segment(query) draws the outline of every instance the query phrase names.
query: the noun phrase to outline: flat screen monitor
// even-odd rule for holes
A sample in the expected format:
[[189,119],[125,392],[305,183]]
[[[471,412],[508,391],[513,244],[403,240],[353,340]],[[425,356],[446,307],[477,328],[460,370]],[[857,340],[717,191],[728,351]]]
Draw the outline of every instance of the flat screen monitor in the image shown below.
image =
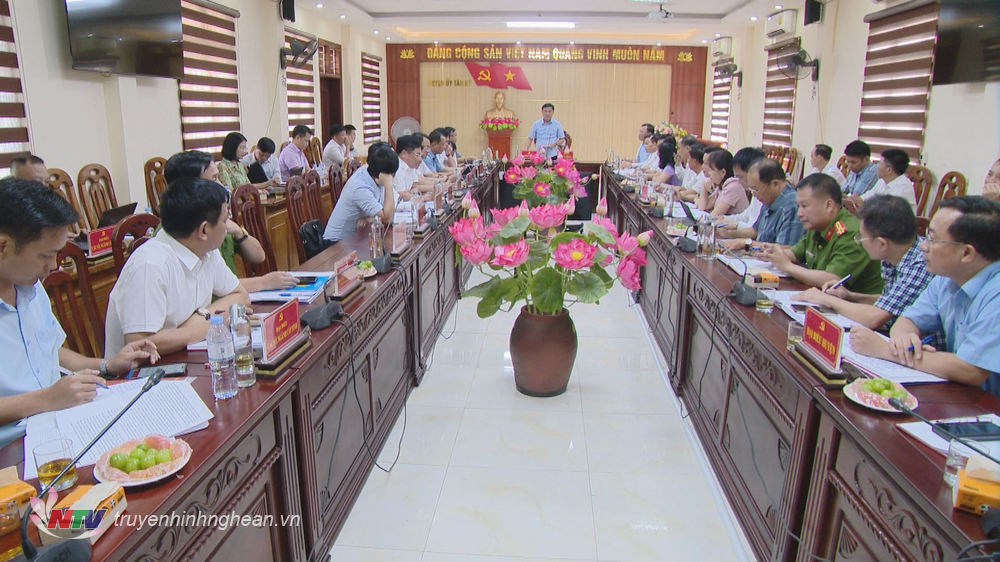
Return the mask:
[[1000,81],[1000,0],[941,0],[933,78],[933,85],[958,83]]
[[73,69],[128,75],[145,75],[178,78],[183,75],[182,29],[180,0],[65,0]]

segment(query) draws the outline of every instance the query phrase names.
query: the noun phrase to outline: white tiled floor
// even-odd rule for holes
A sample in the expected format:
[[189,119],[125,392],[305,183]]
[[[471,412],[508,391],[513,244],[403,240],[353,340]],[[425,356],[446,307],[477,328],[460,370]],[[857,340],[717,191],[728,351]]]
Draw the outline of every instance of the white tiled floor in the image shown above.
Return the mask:
[[[595,561],[750,560],[752,556],[716,483],[666,381],[662,359],[651,346],[638,312],[623,289],[617,287],[599,306],[581,304],[570,309],[579,334],[579,350],[569,388],[559,397],[538,399],[524,396],[516,392],[506,346],[516,311],[478,319],[475,299],[460,300],[436,346],[429,371],[407,403],[407,425],[398,463],[391,474],[373,470],[331,553],[335,562],[448,562]],[[394,459],[402,424],[400,419],[379,458],[385,467]]]

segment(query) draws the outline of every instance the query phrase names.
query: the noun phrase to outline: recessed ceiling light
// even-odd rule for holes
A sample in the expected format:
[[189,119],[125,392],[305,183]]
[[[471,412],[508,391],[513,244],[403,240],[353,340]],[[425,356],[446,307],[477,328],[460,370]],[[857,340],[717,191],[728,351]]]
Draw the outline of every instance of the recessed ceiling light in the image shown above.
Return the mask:
[[783,9],[783,5],[779,4],[778,4],[774,6],[774,9],[779,10]]
[[721,37],[721,33],[718,33],[718,32],[713,35],[718,38],[719,37]]
[[980,24],[976,26],[978,27],[976,28],[985,28],[985,24]]
[[572,40],[568,43],[571,45],[575,45],[575,41],[572,41]]
[[379,32],[378,30],[374,30],[373,32],[376,36],[377,34],[378,36]]
[[339,18],[342,19],[346,19],[346,14],[343,14],[343,13],[339,15]]
[[661,47],[662,45],[662,43],[661,42],[657,42],[656,45],[657,47]]
[[758,17],[756,16],[752,16],[748,19],[750,19],[750,21],[757,21],[758,19]]
[[517,45],[521,45],[522,41],[521,43],[521,40],[517,40],[516,43]]
[[506,28],[518,28],[522,29],[526,28],[537,29],[571,29],[575,28],[575,22],[555,21],[506,21]]
[[440,42],[436,40],[432,43],[435,45],[438,45],[439,43]]
[[385,39],[387,41],[391,40],[391,37],[390,36],[386,36]]
[[315,5],[316,8],[323,8],[324,6],[323,2],[317,2]]
[[706,39],[704,39],[702,40],[701,41],[702,44],[707,44],[708,42],[708,40]]

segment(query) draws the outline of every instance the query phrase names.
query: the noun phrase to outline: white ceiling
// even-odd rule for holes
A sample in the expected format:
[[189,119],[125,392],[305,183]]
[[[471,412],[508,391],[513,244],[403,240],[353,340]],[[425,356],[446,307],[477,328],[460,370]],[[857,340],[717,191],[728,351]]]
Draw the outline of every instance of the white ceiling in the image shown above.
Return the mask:
[[[738,27],[750,24],[751,15],[763,19],[778,6],[801,8],[802,0],[666,0],[661,6],[673,16],[668,19],[650,19],[647,14],[658,11],[661,5],[656,2],[629,0],[497,0],[417,0],[406,2],[399,0],[322,0],[323,8],[316,8],[317,0],[295,0],[298,6],[331,18],[344,14],[350,19],[362,19],[382,36],[394,43],[453,42],[512,42],[519,40],[538,42],[576,41],[581,42],[697,45],[711,40],[717,33],[728,34]],[[506,29],[505,21],[572,21],[577,27],[567,30],[522,30]]]

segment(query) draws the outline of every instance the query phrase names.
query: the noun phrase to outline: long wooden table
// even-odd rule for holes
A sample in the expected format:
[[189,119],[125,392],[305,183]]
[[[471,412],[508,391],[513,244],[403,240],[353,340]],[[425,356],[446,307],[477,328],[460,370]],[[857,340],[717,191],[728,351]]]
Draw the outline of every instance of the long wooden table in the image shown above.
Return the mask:
[[[368,474],[411,389],[424,375],[426,360],[459,295],[460,280],[472,270],[455,265],[455,246],[446,228],[459,214],[454,210],[441,218],[441,226],[413,244],[394,269],[365,282],[362,296],[347,305],[354,337],[340,324],[311,334],[311,348],[275,380],[263,380],[228,401],[213,403],[205,352],[182,352],[164,358],[164,362],[187,362],[195,389],[216,414],[208,428],[185,436],[193,449],[192,459],[177,475],[159,483],[127,490],[128,515],[230,514],[272,516],[273,524],[265,527],[176,525],[136,528],[115,525],[95,544],[93,560],[325,560],[335,539]],[[368,257],[368,233],[359,232],[299,266],[303,271],[330,270],[336,260],[356,249],[362,258]],[[484,214],[494,205],[500,172],[495,168],[479,179],[472,192]],[[20,440],[0,449],[0,466],[18,465],[24,460]],[[19,543],[17,532],[0,537],[0,554]],[[94,482],[90,467],[78,470],[81,484]]]
[[[724,264],[680,252],[666,234],[666,220],[650,218],[641,204],[605,169],[609,182],[607,193],[613,221],[632,232],[654,230],[638,301],[654,338],[669,363],[671,386],[682,399],[720,482],[758,559],[809,561],[813,555],[832,560],[953,560],[958,551],[972,541],[985,539],[978,517],[952,509],[950,489],[942,480],[944,457],[904,435],[894,424],[913,418],[867,410],[847,400],[839,389],[827,389],[785,350],[787,316],[777,311],[768,316],[725,298],[739,276]],[[1000,400],[984,391],[952,383],[910,387],[920,402],[920,412],[933,419],[1000,411]],[[803,288],[800,284],[782,281],[783,289]]]

